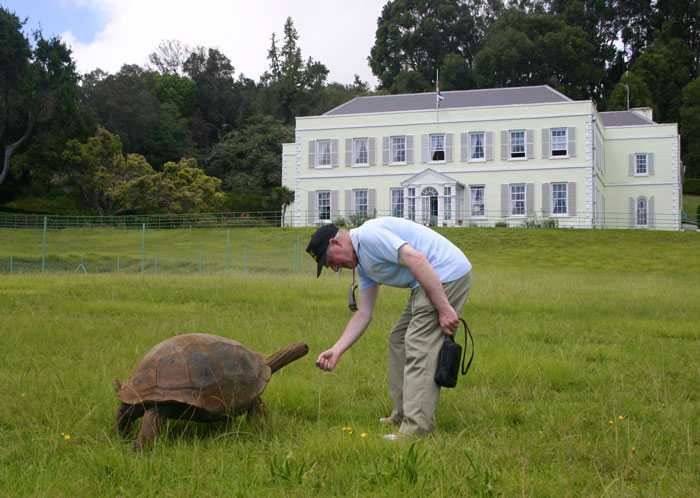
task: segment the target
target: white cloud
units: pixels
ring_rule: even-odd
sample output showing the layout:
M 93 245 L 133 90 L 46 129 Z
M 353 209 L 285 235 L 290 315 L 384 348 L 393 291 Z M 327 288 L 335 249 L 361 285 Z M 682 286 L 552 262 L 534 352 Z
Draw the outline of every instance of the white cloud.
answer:
M 295 1 L 289 0 L 229 1 L 207 0 L 188 1 L 177 0 L 71 0 L 74 4 L 96 8 L 108 21 L 91 42 L 82 44 L 69 30 L 61 36 L 72 47 L 79 72 L 86 73 L 98 67 L 111 73 L 116 72 L 125 63 L 145 65 L 148 55 L 165 39 L 176 39 L 188 45 L 219 48 L 231 60 L 238 74 L 242 73 L 257 80 L 268 67 L 267 55 L 271 33 L 276 32 L 280 40 L 285 19 L 290 15 L 300 36 L 299 42 L 304 59 L 311 57 L 325 64 L 330 69 L 329 80 L 350 83 L 356 73 L 373 85 L 377 83 L 368 66 L 367 59 L 374 41 L 377 19 L 386 0 L 355 0 Z

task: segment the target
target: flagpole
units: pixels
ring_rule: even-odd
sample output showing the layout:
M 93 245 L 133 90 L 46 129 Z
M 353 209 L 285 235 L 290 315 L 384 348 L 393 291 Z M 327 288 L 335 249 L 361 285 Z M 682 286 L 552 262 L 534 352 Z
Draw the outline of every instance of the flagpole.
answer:
M 436 69 L 436 122 L 439 123 L 439 110 L 440 104 L 439 106 L 440 101 L 439 84 L 439 69 Z

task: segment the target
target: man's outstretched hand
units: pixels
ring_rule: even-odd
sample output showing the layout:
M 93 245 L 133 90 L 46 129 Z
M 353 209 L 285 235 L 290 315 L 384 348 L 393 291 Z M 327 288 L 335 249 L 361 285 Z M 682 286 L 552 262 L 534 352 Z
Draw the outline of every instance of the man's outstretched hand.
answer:
M 340 358 L 340 354 L 333 349 L 328 350 L 323 352 L 317 357 L 316 364 L 320 369 L 327 371 L 332 371 L 335 367 Z

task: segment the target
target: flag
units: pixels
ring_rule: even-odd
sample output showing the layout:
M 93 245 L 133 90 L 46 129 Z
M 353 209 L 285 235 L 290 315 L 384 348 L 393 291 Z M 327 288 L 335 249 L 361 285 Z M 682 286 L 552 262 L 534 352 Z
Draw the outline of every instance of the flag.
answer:
M 436 109 L 439 109 L 440 103 L 440 101 L 444 100 L 444 98 L 441 94 L 439 88 L 439 70 L 436 70 Z

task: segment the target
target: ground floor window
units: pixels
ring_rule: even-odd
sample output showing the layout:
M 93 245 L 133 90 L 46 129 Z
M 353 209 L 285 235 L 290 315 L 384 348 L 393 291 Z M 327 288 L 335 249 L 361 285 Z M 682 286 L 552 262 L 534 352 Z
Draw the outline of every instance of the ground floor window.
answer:
M 391 210 L 392 216 L 397 217 L 404 218 L 404 190 L 401 188 L 396 188 L 391 190 Z
M 510 184 L 511 215 L 525 215 L 525 184 Z
M 408 190 L 407 208 L 408 214 L 408 219 L 415 221 L 416 217 L 416 208 L 415 187 L 409 187 Z
M 330 191 L 317 191 L 317 196 L 318 216 L 319 220 L 330 220 L 330 213 L 331 209 L 330 202 Z
M 556 215 L 564 215 L 568 213 L 567 204 L 567 183 L 552 183 L 552 207 L 553 205 L 552 213 Z
M 355 212 L 354 214 L 366 217 L 368 212 L 368 191 L 365 189 L 361 189 L 359 190 L 354 190 L 355 204 Z
M 470 196 L 471 216 L 485 216 L 485 205 L 484 200 L 485 186 L 481 185 L 482 186 L 470 186 Z
M 448 220 L 452 219 L 452 186 L 445 186 L 444 189 L 443 208 L 444 220 Z
M 637 226 L 648 226 L 648 204 L 646 198 L 638 198 L 636 204 L 636 222 Z

